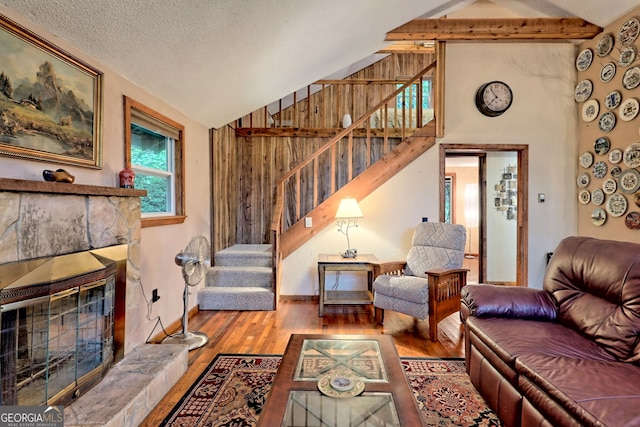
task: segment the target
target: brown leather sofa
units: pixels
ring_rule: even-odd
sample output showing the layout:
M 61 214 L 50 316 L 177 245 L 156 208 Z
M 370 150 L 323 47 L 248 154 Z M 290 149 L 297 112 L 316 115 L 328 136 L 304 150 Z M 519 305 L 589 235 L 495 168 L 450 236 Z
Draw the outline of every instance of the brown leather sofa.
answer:
M 465 324 L 466 367 L 474 385 L 506 426 L 640 426 L 640 244 L 603 240 L 585 237 L 568 237 L 561 242 L 549 262 L 541 289 L 487 285 L 468 285 L 462 289 L 461 317 Z

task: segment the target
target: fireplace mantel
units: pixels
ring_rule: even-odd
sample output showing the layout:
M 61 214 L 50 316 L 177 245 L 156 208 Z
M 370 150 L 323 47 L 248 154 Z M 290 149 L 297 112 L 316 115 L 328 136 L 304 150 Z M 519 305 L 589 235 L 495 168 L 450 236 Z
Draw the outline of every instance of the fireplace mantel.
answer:
M 122 188 L 75 184 L 41 181 L 0 178 L 0 191 L 43 193 L 51 193 L 77 195 L 102 196 L 135 197 L 143 197 L 147 195 L 147 190 L 126 189 Z

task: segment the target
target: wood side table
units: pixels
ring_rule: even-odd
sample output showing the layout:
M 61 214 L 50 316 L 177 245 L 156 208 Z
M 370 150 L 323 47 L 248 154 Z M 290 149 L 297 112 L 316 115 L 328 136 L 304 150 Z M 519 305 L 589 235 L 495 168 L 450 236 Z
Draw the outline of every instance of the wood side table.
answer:
M 339 255 L 325 254 L 320 254 L 318 258 L 319 290 L 319 317 L 323 316 L 325 304 L 345 305 L 354 304 L 372 304 L 373 300 L 373 293 L 372 289 L 374 268 L 372 263 L 378 260 L 373 254 L 365 254 L 359 255 L 355 258 L 343 258 Z M 325 284 L 325 275 L 326 271 L 367 271 L 367 290 L 363 291 L 349 291 L 333 290 L 327 291 Z

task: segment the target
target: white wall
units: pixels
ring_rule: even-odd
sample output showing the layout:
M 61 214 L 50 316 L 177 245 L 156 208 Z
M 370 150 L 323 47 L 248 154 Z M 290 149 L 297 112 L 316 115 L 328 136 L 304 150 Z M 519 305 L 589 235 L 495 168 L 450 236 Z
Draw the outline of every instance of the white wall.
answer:
M 488 283 L 516 282 L 517 248 L 517 220 L 508 220 L 505 212 L 498 211 L 494 206 L 494 200 L 496 193 L 494 186 L 501 181 L 502 174 L 507 166 L 517 166 L 517 152 L 488 152 L 486 161 L 487 191 L 486 197 L 487 251 L 487 268 L 486 275 Z
M 124 165 L 123 95 L 130 97 L 185 126 L 185 149 L 186 211 L 188 216 L 184 224 L 146 228 L 142 230 L 141 254 L 141 276 L 145 295 L 150 298 L 152 289 L 157 288 L 161 299 L 153 305 L 149 318 L 153 320 L 140 325 L 146 337 L 151 331 L 156 317 L 160 315 L 165 327 L 182 317 L 182 296 L 184 283 L 180 269 L 173 261 L 175 254 L 185 247 L 191 237 L 200 234 L 210 237 L 209 202 L 210 187 L 209 162 L 209 137 L 207 129 L 131 83 L 102 64 L 85 55 L 64 41 L 36 26 L 6 7 L 0 6 L 0 12 L 44 38 L 103 72 L 103 168 L 99 170 L 16 159 L 0 156 L 0 176 L 4 178 L 24 179 L 42 181 L 42 170 L 64 168 L 76 177 L 75 184 L 81 184 L 114 187 L 118 186 L 117 175 Z M 142 289 L 133 289 L 128 292 L 142 292 Z M 195 306 L 195 298 L 192 298 L 190 306 Z M 147 307 L 139 307 L 146 312 Z
M 577 197 L 575 187 L 577 148 L 577 112 L 573 96 L 576 79 L 574 46 L 568 43 L 447 43 L 446 64 L 445 136 L 440 143 L 525 144 L 529 145 L 529 235 L 528 286 L 541 288 L 546 262 L 546 253 L 553 251 L 562 238 L 576 233 Z M 362 253 L 373 253 L 380 259 L 403 259 L 408 249 L 413 228 L 425 215 L 432 221 L 437 220 L 439 213 L 438 183 L 439 169 L 438 148 L 434 147 L 361 202 L 364 217 L 360 221 L 360 227 L 351 234 L 353 245 Z M 283 261 L 281 295 L 316 295 L 318 286 L 316 261 L 319 253 L 339 253 L 347 243 L 334 227 L 328 227 Z M 510 85 L 514 93 L 514 104 L 504 115 L 494 118 L 483 117 L 474 106 L 475 91 L 483 82 L 501 79 Z M 546 203 L 537 202 L 537 193 L 546 193 Z M 332 283 L 333 278 L 327 278 L 327 283 Z

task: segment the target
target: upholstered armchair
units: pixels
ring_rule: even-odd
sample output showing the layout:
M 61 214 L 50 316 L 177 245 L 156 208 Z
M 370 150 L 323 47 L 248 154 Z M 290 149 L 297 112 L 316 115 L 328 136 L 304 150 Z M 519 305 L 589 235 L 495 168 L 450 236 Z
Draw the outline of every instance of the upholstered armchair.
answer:
M 374 281 L 373 285 L 376 322 L 383 323 L 385 310 L 400 312 L 421 320 L 429 317 L 429 338 L 433 341 L 437 341 L 437 324 L 444 318 L 460 310 L 460 290 L 466 283 L 467 270 L 462 268 L 466 238 L 466 230 L 464 226 L 455 224 L 423 222 L 416 227 L 412 240 L 412 246 L 408 253 L 406 261 L 382 262 L 374 264 Z

